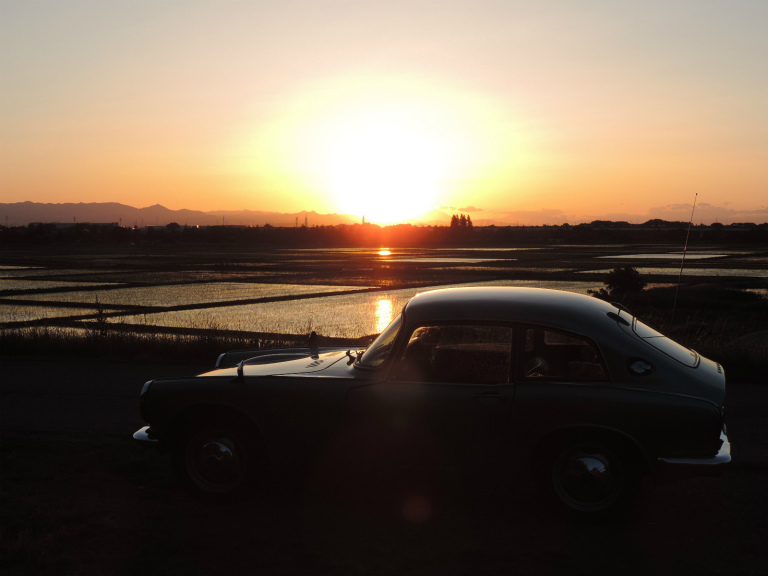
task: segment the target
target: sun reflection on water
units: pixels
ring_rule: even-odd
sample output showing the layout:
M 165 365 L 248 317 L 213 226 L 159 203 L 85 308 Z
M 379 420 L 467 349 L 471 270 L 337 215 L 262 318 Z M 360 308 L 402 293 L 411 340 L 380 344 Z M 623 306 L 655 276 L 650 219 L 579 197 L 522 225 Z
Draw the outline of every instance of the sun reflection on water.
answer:
M 384 299 L 377 300 L 375 313 L 376 327 L 376 332 L 380 333 L 389 325 L 393 318 L 393 304 L 391 300 L 382 298 Z
M 378 252 L 378 255 L 383 256 L 387 256 L 391 255 L 391 251 L 387 249 L 383 249 Z

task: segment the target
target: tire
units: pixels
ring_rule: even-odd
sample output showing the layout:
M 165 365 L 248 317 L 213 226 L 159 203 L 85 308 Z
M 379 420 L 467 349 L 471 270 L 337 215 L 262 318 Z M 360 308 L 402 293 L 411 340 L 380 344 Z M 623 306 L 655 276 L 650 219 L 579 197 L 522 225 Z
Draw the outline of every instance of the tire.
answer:
M 229 423 L 210 422 L 191 429 L 180 438 L 173 455 L 174 469 L 182 484 L 196 496 L 209 502 L 228 502 L 242 499 L 252 486 L 257 468 L 257 453 L 250 438 L 243 428 Z
M 567 511 L 581 518 L 604 518 L 625 511 L 638 483 L 638 477 L 629 463 L 629 459 L 620 455 L 620 451 L 609 443 L 598 440 L 582 440 L 565 445 L 555 452 L 555 456 L 551 461 L 551 486 L 558 501 Z

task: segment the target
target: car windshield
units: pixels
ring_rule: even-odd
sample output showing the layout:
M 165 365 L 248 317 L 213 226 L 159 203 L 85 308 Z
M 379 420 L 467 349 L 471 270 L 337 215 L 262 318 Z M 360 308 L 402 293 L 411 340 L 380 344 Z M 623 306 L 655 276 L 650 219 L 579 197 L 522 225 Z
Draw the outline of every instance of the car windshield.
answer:
M 357 365 L 361 367 L 374 368 L 381 366 L 386 360 L 390 353 L 402 323 L 402 318 L 399 314 L 389 325 L 364 352 L 362 356 L 358 358 Z
M 696 367 L 699 361 L 699 357 L 696 352 L 681 345 L 667 337 L 635 318 L 633 326 L 635 333 L 648 343 L 664 353 L 687 366 Z

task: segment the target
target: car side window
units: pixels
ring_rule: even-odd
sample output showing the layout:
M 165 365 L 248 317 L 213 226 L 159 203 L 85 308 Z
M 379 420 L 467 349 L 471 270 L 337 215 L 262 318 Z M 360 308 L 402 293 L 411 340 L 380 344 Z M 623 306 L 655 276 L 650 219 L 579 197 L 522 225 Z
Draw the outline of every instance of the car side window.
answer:
M 607 375 L 598 351 L 594 345 L 588 340 L 578 336 L 541 328 L 529 328 L 525 330 L 524 349 L 524 377 L 528 379 L 580 381 L 607 381 Z
M 396 364 L 393 379 L 400 381 L 408 381 L 483 384 L 500 384 L 509 382 L 512 360 L 513 331 L 511 327 L 503 326 L 469 325 L 430 325 L 416 328 L 410 335 L 407 346 Z

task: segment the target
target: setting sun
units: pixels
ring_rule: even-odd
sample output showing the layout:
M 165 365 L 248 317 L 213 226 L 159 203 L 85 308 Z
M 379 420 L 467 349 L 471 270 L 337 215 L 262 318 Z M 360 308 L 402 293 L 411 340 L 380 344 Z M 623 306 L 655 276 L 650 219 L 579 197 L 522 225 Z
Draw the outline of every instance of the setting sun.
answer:
M 428 134 L 424 128 L 406 118 L 384 111 L 357 115 L 334 127 L 327 139 L 328 147 L 325 151 L 324 169 L 328 188 L 336 202 L 345 212 L 365 217 L 366 221 L 384 224 L 405 221 L 422 215 L 434 207 L 440 192 L 440 184 L 449 168 L 445 150 L 438 137 Z

